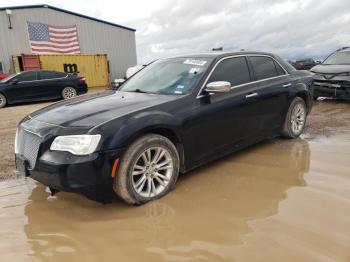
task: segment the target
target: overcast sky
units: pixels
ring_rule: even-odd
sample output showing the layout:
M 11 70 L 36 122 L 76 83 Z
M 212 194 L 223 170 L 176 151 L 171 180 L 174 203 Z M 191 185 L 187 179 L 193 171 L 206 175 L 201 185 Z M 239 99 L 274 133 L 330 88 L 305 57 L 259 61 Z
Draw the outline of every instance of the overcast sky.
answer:
M 186 53 L 208 52 L 214 47 L 223 47 L 225 51 L 236 51 L 241 49 L 259 51 L 267 51 L 275 53 L 287 59 L 293 59 L 307 57 L 321 58 L 338 48 L 344 46 L 350 46 L 350 0 L 296 0 L 292 1 L 274 0 L 248 0 L 244 1 L 228 0 L 90 0 L 57 0 L 44 2 L 33 0 L 2 0 L 0 6 L 8 6 L 46 3 L 61 8 L 132 27 L 136 29 L 136 39 L 138 59 L 138 63 L 146 63 L 157 58 Z

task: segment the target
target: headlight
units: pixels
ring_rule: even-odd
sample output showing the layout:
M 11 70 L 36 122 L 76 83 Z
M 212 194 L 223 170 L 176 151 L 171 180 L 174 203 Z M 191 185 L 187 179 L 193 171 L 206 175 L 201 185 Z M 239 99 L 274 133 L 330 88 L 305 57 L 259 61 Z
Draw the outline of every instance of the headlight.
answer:
M 66 151 L 71 153 L 75 155 L 87 155 L 93 153 L 96 149 L 101 138 L 101 135 L 72 135 L 68 136 L 59 136 L 55 138 L 51 145 L 50 150 L 57 151 Z

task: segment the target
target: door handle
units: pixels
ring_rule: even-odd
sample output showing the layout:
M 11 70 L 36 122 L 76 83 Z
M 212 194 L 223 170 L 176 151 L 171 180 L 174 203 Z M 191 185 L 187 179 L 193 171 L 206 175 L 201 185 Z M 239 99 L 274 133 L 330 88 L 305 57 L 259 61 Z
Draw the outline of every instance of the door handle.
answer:
M 288 84 L 284 84 L 283 87 L 286 88 L 291 86 L 293 84 L 289 83 Z
M 249 94 L 244 97 L 249 98 L 253 97 L 258 96 L 258 93 L 253 93 Z

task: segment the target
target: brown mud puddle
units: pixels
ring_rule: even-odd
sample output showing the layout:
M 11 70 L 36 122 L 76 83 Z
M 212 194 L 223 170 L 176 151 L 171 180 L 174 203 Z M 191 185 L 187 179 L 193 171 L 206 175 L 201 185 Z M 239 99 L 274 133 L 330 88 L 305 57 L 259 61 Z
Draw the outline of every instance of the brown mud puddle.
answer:
M 325 102 L 315 104 L 308 128 L 301 139 L 291 140 L 278 139 L 265 142 L 207 165 L 181 177 L 173 191 L 163 199 L 138 207 L 128 206 L 119 201 L 106 205 L 93 202 L 80 195 L 59 192 L 55 197 L 51 197 L 44 187 L 30 179 L 13 179 L 0 182 L 0 247 L 1 261 L 209 261 L 329 261 L 350 262 L 350 104 Z M 331 119 L 328 114 L 334 114 Z

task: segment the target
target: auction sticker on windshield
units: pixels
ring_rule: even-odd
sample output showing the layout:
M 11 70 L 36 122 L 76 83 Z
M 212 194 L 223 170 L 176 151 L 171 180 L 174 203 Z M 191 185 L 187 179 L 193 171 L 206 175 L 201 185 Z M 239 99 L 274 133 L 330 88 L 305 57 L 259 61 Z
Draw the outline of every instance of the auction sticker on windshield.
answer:
M 201 60 L 187 59 L 182 63 L 186 64 L 200 66 L 204 66 L 207 62 L 208 61 Z

